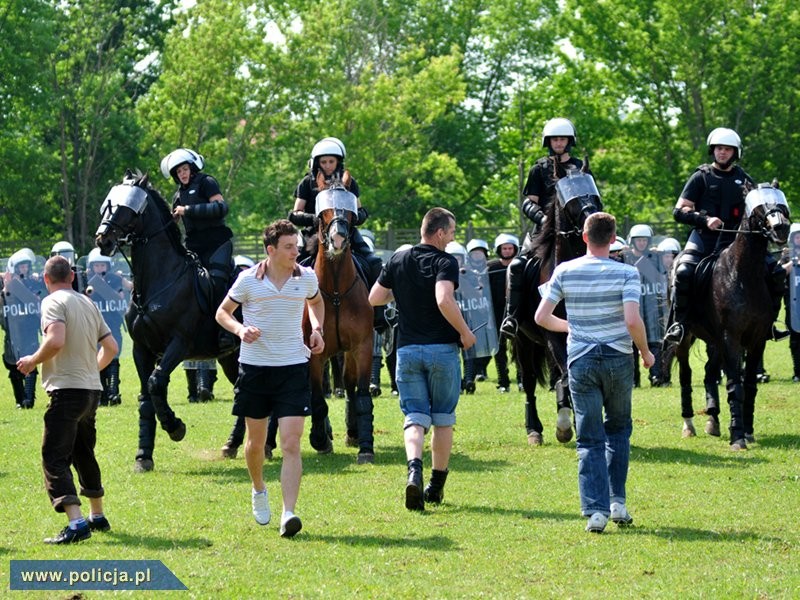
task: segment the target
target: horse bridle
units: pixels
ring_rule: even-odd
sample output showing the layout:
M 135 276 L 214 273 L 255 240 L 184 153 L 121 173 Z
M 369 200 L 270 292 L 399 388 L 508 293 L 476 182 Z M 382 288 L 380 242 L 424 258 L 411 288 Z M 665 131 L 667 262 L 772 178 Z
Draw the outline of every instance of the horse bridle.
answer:
M 575 235 L 580 237 L 584 230 L 579 226 L 580 218 L 584 213 L 588 217 L 596 208 L 589 200 L 587 197 L 581 197 L 570 200 L 570 202 L 578 200 L 581 202 L 581 209 L 578 214 L 578 223 L 574 222 L 574 221 L 565 210 L 563 211 L 572 225 L 573 225 L 572 229 L 561 231 L 560 229 L 555 233 L 559 236 L 566 237 Z
M 735 229 L 729 229 L 721 228 L 713 230 L 712 232 L 741 234 L 746 235 L 761 235 L 766 238 L 770 238 L 770 233 L 771 227 L 767 227 L 767 223 L 769 222 L 769 216 L 778 213 L 783 214 L 779 206 L 775 206 L 764 213 L 761 226 L 758 230 L 743 230 L 739 228 Z

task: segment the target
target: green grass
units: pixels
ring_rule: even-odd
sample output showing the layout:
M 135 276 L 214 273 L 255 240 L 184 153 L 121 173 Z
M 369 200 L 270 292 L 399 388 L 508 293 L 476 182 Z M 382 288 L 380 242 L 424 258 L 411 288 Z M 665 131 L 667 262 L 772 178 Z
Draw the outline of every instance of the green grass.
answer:
M 73 547 L 49 547 L 40 541 L 64 526 L 64 517 L 52 511 L 43 487 L 40 460 L 43 402 L 40 390 L 34 411 L 15 410 L 8 383 L 0 407 L 0 434 L 4 442 L 0 479 L 0 509 L 4 515 L 0 570 L 7 590 L 9 559 L 160 559 L 187 587 L 192 598 L 323 597 L 530 597 L 591 598 L 627 597 L 784 598 L 800 596 L 800 423 L 798 417 L 798 384 L 792 384 L 788 343 L 768 344 L 767 364 L 773 380 L 759 388 L 756 415 L 756 444 L 747 452 L 730 454 L 726 438 L 682 439 L 678 388 L 638 389 L 634 392 L 634 433 L 627 501 L 636 525 L 623 531 L 611 524 L 604 535 L 587 535 L 579 510 L 574 441 L 564 446 L 555 442 L 555 400 L 552 392 L 540 392 L 540 408 L 545 427 L 545 447 L 528 448 L 523 428 L 523 394 L 496 394 L 493 381 L 478 383 L 478 394 L 462 397 L 445 503 L 418 515 L 403 508 L 405 461 L 401 432 L 402 416 L 384 378 L 384 395 L 376 399 L 376 464 L 356 466 L 355 451 L 342 445 L 343 400 L 332 401 L 331 413 L 336 435 L 334 455 L 318 456 L 303 439 L 304 476 L 297 510 L 305 527 L 295 540 L 279 539 L 277 522 L 280 512 L 279 459 L 264 466 L 273 512 L 273 523 L 260 528 L 250 515 L 249 482 L 243 458 L 220 460 L 218 452 L 231 427 L 232 385 L 219 382 L 216 401 L 205 405 L 187 404 L 183 372 L 173 375 L 172 405 L 189 426 L 185 441 L 176 444 L 158 431 L 154 473 L 134 474 L 132 469 L 137 443 L 136 383 L 131 359 L 123 358 L 123 405 L 98 410 L 98 457 L 103 471 L 108 515 L 113 530 Z M 695 353 L 696 408 L 702 408 L 699 356 Z M 67 592 L 29 593 L 33 597 L 73 597 Z M 85 598 L 101 597 L 109 592 L 82 592 Z M 139 592 L 140 597 L 164 596 L 156 592 Z M 426 475 L 431 468 L 426 450 Z M 729 413 L 723 408 L 723 428 Z M 704 418 L 696 417 L 699 432 Z

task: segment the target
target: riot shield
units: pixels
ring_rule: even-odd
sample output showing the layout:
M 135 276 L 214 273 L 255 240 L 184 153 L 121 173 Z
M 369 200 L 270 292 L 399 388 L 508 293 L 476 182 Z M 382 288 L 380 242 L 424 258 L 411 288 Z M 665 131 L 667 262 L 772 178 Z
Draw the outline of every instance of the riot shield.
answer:
M 645 325 L 648 344 L 659 344 L 664 337 L 669 311 L 667 275 L 660 272 L 653 260 L 647 256 L 642 256 L 634 263 L 639 273 L 641 282 L 640 313 Z
M 35 352 L 39 346 L 40 314 L 40 307 L 41 297 L 27 286 L 18 277 L 14 277 L 5 284 L 2 296 L 3 321 L 6 332 L 6 341 L 4 355 L 6 362 L 13 364 L 23 356 L 29 355 Z
M 103 315 L 105 319 L 108 316 L 116 320 L 121 321 L 128 307 L 127 301 L 115 290 L 99 275 L 95 275 L 90 278 L 86 289 L 87 293 Z
M 464 318 L 476 337 L 476 344 L 464 353 L 466 359 L 492 356 L 497 352 L 499 343 L 492 302 L 487 263 L 485 256 L 474 257 L 470 256 L 464 266 L 460 270 L 459 287 L 456 291 L 456 298 Z
M 792 268 L 789 277 L 789 292 L 791 319 L 790 327 L 795 332 L 800 333 L 800 236 L 792 235 L 789 239 L 798 241 L 798 244 L 790 244 L 790 249 L 792 260 Z

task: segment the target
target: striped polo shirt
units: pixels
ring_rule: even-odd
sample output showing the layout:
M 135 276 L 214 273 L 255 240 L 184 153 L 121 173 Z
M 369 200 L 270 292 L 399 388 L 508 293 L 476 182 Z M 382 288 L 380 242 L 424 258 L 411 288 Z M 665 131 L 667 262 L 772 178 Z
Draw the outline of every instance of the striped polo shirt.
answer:
M 554 271 L 543 297 L 556 304 L 564 299 L 569 325 L 569 333 L 567 343 L 568 365 L 597 345 L 604 344 L 626 354 L 633 354 L 632 340 L 625 324 L 623 304 L 627 302 L 639 303 L 641 292 L 639 273 L 635 267 L 607 258 L 584 256 L 559 264 Z
M 292 275 L 279 290 L 265 275 L 263 279 L 256 278 L 258 264 L 240 273 L 227 295 L 242 307 L 244 325 L 259 327 L 262 336 L 252 343 L 241 343 L 239 361 L 244 364 L 258 366 L 284 366 L 308 362 L 309 352 L 303 341 L 302 322 L 306 300 L 315 297 L 319 290 L 317 277 L 313 270 L 298 265 Z

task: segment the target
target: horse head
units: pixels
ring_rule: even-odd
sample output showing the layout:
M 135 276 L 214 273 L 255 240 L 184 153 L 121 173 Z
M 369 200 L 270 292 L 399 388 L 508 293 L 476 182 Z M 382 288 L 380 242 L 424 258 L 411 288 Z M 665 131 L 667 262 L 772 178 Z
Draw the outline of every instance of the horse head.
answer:
M 561 209 L 567 221 L 561 225 L 561 231 L 565 234 L 576 234 L 580 237 L 586 220 L 589 215 L 602 210 L 602 202 L 592 176 L 583 170 L 572 169 L 566 172 L 566 176 L 558 180 L 556 186 L 557 198 Z
M 771 241 L 779 245 L 785 244 L 788 238 L 791 222 L 789 216 L 789 206 L 782 191 L 770 184 L 763 183 L 748 193 L 745 202 L 745 214 L 748 227 L 751 231 L 757 231 Z
M 321 191 L 316 197 L 316 215 L 319 222 L 319 242 L 322 250 L 331 258 L 342 254 L 349 248 L 351 231 L 357 217 L 358 203 L 356 196 L 342 187 L 334 187 Z
M 165 229 L 174 224 L 164 200 L 152 186 L 147 175 L 127 170 L 121 183 L 112 187 L 100 207 L 101 222 L 95 234 L 95 242 L 103 255 L 112 256 L 119 247 L 136 242 Z M 155 216 L 156 226 L 151 225 L 145 215 L 149 216 L 145 209 L 151 204 L 160 203 L 162 211 L 149 211 Z

